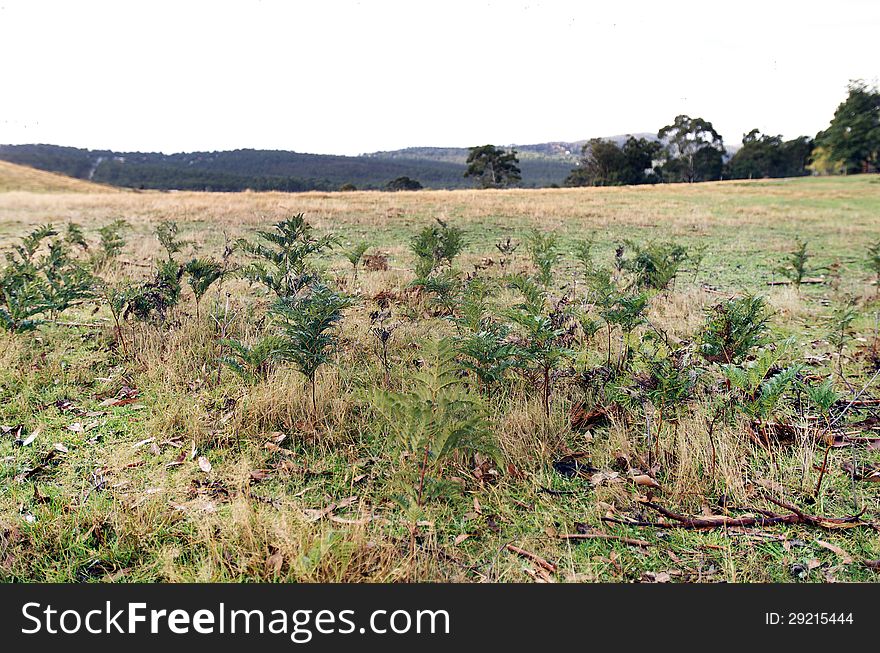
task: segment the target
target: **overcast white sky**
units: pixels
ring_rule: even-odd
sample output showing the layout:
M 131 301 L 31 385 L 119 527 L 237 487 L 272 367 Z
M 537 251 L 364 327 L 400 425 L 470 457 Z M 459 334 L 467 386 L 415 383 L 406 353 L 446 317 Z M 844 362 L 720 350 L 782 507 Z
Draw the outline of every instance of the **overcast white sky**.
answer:
M 0 0 L 0 143 L 50 143 L 102 149 L 176 152 L 247 147 L 348 154 L 426 145 L 522 144 L 656 130 L 681 112 L 710 119 L 730 144 L 751 128 L 792 137 L 824 129 L 853 77 L 876 81 L 880 73 L 880 0 L 778 0 L 719 2 L 607 0 L 603 2 L 446 0 L 442 2 L 217 0 L 78 1 Z

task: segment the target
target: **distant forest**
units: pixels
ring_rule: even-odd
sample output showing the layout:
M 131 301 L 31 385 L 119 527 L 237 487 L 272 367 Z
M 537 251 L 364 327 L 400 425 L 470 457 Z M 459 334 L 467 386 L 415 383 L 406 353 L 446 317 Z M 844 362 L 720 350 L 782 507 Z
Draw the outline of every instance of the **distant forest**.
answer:
M 557 142 L 502 148 L 487 144 L 470 148 L 415 148 L 354 156 L 317 155 L 286 151 L 245 149 L 230 151 L 169 154 L 91 150 L 51 145 L 0 145 L 0 160 L 116 186 L 144 189 L 216 191 L 268 191 L 401 190 L 423 188 L 444 189 L 517 186 L 528 187 L 625 185 L 800 176 L 810 174 L 841 174 L 880 171 L 880 90 L 861 81 L 852 81 L 846 98 L 837 108 L 827 129 L 813 136 L 802 136 L 789 140 L 754 129 L 743 135 L 740 145 L 730 149 L 708 119 L 679 115 L 655 134 L 639 134 L 570 142 Z
M 332 191 L 343 187 L 370 190 L 386 190 L 395 179 L 407 177 L 417 180 L 424 188 L 449 189 L 473 187 L 473 183 L 464 177 L 467 149 L 461 149 L 460 161 L 441 160 L 381 153 L 356 157 L 308 154 L 284 151 L 246 149 L 221 152 L 203 152 L 172 154 L 104 151 L 38 144 L 34 145 L 0 145 L 0 159 L 74 177 L 117 186 L 145 189 L 214 191 L 218 192 L 247 190 L 296 192 L 309 190 Z M 523 186 L 540 187 L 562 182 L 571 169 L 572 162 L 538 157 L 521 161 Z

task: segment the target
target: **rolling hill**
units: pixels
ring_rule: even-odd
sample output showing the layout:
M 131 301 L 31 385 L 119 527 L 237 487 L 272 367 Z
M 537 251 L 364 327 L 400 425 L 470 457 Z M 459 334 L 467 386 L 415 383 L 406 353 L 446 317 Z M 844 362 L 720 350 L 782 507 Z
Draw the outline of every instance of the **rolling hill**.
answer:
M 71 177 L 0 160 L 0 192 L 25 191 L 46 193 L 57 192 L 62 193 L 79 192 L 84 193 L 105 192 L 118 192 L 118 189 Z
M 93 150 L 42 144 L 0 145 L 0 160 L 109 185 L 144 189 L 222 191 L 279 191 L 336 190 L 345 185 L 352 185 L 359 189 L 384 189 L 390 180 L 404 176 L 417 180 L 426 188 L 437 189 L 470 188 L 473 181 L 464 177 L 468 148 L 418 147 L 349 156 L 311 154 L 290 151 L 242 149 L 230 151 L 179 153 L 173 154 Z M 576 163 L 585 141 L 556 142 L 509 146 L 518 149 L 523 187 L 546 187 L 562 183 Z M 607 138 L 621 143 L 627 136 L 619 135 Z
M 320 155 L 287 151 L 242 149 L 233 151 L 180 153 L 172 154 L 90 150 L 41 144 L 37 145 L 0 145 L 0 160 L 101 183 L 131 188 L 226 191 L 255 190 L 301 191 L 312 190 L 336 190 L 349 183 L 359 189 L 383 189 L 389 181 L 402 176 L 417 179 L 425 188 L 442 189 L 467 188 L 472 186 L 472 181 L 464 177 L 467 148 L 414 148 L 392 152 L 379 152 L 354 156 Z M 560 146 L 558 152 L 543 152 L 531 146 L 519 152 L 524 187 L 543 187 L 562 183 L 572 168 L 577 157 Z

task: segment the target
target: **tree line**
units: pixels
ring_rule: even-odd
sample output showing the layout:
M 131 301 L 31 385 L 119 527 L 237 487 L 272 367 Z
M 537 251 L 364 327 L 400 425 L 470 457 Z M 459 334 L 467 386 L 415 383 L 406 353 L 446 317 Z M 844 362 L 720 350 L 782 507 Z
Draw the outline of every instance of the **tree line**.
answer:
M 623 144 L 604 139 L 592 139 L 583 146 L 580 159 L 563 183 L 568 186 L 604 186 L 707 181 L 727 179 L 775 178 L 801 176 L 809 174 L 843 174 L 877 172 L 880 168 L 880 91 L 863 81 L 853 81 L 848 88 L 848 96 L 838 107 L 828 128 L 814 137 L 802 136 L 786 141 L 779 135 L 767 135 L 756 128 L 743 135 L 741 147 L 727 160 L 723 139 L 710 121 L 681 114 L 657 132 L 656 138 L 628 137 Z M 474 178 L 483 188 L 496 188 L 514 185 L 521 181 L 516 149 L 509 151 L 489 145 L 470 148 L 465 176 Z

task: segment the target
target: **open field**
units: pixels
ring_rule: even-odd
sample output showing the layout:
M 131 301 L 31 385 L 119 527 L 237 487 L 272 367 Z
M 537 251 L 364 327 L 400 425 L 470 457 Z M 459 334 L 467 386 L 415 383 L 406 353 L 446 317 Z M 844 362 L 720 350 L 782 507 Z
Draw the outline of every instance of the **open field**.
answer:
M 9 581 L 613 581 L 877 581 L 880 458 L 873 399 L 880 396 L 877 286 L 868 264 L 868 246 L 880 239 L 880 176 L 866 176 L 612 188 L 539 190 L 225 194 L 126 192 L 19 179 L 17 171 L 0 169 L 0 245 L 6 250 L 39 224 L 80 224 L 93 253 L 99 227 L 124 218 L 125 248 L 98 272 L 100 288 L 148 279 L 165 255 L 153 233 L 162 221 L 174 221 L 185 244 L 175 260 L 222 255 L 225 245 L 300 212 L 319 234 L 335 233 L 342 243 L 310 260 L 329 286 L 354 299 L 335 329 L 340 344 L 317 373 L 314 390 L 289 361 L 269 365 L 264 378 L 245 378 L 217 361 L 230 353 L 220 336 L 251 344 L 279 327 L 267 314 L 274 300 L 266 289 L 232 274 L 206 292 L 197 318 L 190 286 L 162 321 L 126 319 L 117 330 L 105 303 L 91 300 L 50 317 L 34 331 L 0 334 L 0 561 L 0 580 Z M 455 343 L 476 331 L 464 316 L 475 276 L 488 289 L 480 307 L 484 320 L 510 327 L 509 342 L 523 348 L 530 335 L 510 312 L 523 301 L 508 279 L 537 272 L 526 247 L 532 229 L 557 234 L 558 260 L 537 312 L 578 327 L 561 336 L 545 415 L 542 379 L 530 357 L 503 373 L 494 389 L 478 384 L 456 356 L 452 382 L 473 413 L 483 415 L 496 457 L 460 450 L 431 468 L 439 497 L 422 497 L 421 448 L 407 447 L 395 433 L 407 420 L 398 412 L 385 419 L 375 388 L 398 394 L 413 390 L 415 374 L 432 369 L 429 343 L 442 336 Z M 765 413 L 749 413 L 743 407 L 762 393 L 762 385 L 738 393 L 721 362 L 700 354 L 710 310 L 725 299 L 762 294 L 771 313 L 768 333 L 734 367 L 749 370 L 770 356 L 764 384 L 792 369 L 792 381 Z M 414 263 L 409 240 L 437 218 L 463 230 L 467 245 L 451 266 L 459 273 L 448 295 L 412 287 Z M 645 295 L 644 319 L 627 334 L 605 318 L 594 281 L 572 254 L 581 239 L 593 240 L 591 266 L 609 271 L 613 292 L 627 298 Z M 634 245 L 614 253 L 625 240 L 639 246 L 671 240 L 689 253 L 667 289 L 636 288 Z M 821 277 L 822 284 L 766 285 L 786 279 L 778 270 L 799 238 L 809 245 L 808 277 Z M 675 527 L 650 505 L 711 520 L 757 515 L 758 526 Z M 342 252 L 360 240 L 388 258 L 388 270 L 353 270 Z M 824 413 L 809 397 L 827 379 L 835 400 Z M 660 392 L 660 369 L 683 391 L 671 400 Z M 858 522 L 811 522 L 802 513 L 825 518 L 859 514 Z M 835 338 L 835 320 L 848 305 L 854 312 Z M 388 326 L 387 368 L 376 332 Z M 247 265 L 250 257 L 238 250 L 229 259 L 230 268 Z M 509 237 L 520 246 L 505 256 L 495 246 Z

